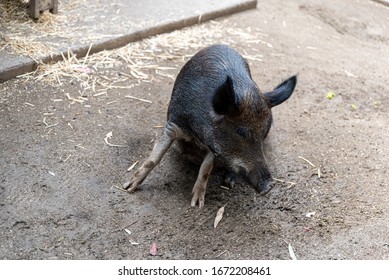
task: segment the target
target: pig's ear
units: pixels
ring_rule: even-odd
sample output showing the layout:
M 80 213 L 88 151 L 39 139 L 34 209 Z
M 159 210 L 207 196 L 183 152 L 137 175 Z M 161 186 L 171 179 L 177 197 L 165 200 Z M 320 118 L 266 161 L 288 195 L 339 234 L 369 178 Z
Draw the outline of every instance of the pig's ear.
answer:
M 225 83 L 220 86 L 216 91 L 213 98 L 213 107 L 215 112 L 220 115 L 226 115 L 233 116 L 238 115 L 240 111 L 239 109 L 240 105 L 239 96 L 235 92 L 233 88 L 233 81 L 228 75 Z
M 270 107 L 273 107 L 280 104 L 289 98 L 293 92 L 295 88 L 297 81 L 297 76 L 293 76 L 291 77 L 280 84 L 272 91 L 267 93 L 265 93 L 265 95 L 267 102 Z

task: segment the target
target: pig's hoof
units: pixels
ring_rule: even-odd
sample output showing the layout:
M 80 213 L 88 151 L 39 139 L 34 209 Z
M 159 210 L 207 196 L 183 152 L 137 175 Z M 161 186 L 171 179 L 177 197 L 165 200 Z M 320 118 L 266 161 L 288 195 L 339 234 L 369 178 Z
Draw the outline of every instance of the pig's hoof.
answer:
M 225 185 L 228 187 L 233 188 L 237 186 L 237 187 L 241 186 L 241 183 L 238 176 L 234 173 L 232 172 L 228 172 L 225 177 L 223 183 Z
M 191 202 L 191 206 L 193 207 L 197 206 L 196 205 L 198 201 L 199 208 L 202 208 L 204 205 L 204 197 L 201 198 L 200 196 L 200 198 L 195 195 L 193 195 Z
M 199 209 L 200 207 L 201 209 L 204 205 L 205 199 L 205 190 L 202 190 L 202 189 L 195 186 L 192 191 L 193 195 L 191 201 L 191 206 L 194 207 L 195 207 L 198 202 Z
M 137 188 L 139 183 L 135 180 L 131 179 L 131 180 L 123 184 L 123 188 L 129 192 L 134 192 Z
M 273 184 L 271 182 L 271 178 L 270 180 L 266 180 L 263 184 L 260 190 L 259 189 L 259 193 L 262 197 L 263 196 L 270 192 L 273 187 Z

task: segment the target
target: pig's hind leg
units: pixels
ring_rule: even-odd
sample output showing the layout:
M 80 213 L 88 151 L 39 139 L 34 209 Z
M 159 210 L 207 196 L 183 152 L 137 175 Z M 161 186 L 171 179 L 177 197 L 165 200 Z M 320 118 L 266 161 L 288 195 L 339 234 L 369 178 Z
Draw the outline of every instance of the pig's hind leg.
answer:
M 209 151 L 206 155 L 200 167 L 199 173 L 195 184 L 192 191 L 193 196 L 191 202 L 191 206 L 193 207 L 197 205 L 197 201 L 200 209 L 204 206 L 205 197 L 205 193 L 208 180 L 209 177 L 213 167 L 214 161 L 214 157 L 213 153 Z
M 181 130 L 175 124 L 167 123 L 160 138 L 155 144 L 153 150 L 148 158 L 143 164 L 134 174 L 129 181 L 124 184 L 123 188 L 131 192 L 135 191 L 140 184 L 141 184 L 151 171 L 160 161 L 174 140 L 181 134 Z

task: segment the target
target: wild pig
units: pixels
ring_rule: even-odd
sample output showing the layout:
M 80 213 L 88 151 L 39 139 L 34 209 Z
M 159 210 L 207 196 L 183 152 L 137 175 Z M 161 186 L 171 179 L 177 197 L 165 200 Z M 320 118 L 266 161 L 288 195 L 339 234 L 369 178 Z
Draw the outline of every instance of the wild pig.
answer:
M 158 164 L 174 140 L 178 142 L 180 149 L 192 159 L 201 157 L 202 161 L 196 182 L 192 191 L 191 206 L 203 207 L 207 182 L 215 162 L 230 170 L 226 181 L 232 185 L 236 182 L 236 178 L 242 178 L 256 189 L 261 195 L 267 193 L 271 188 L 271 175 L 263 153 L 263 140 L 267 135 L 272 123 L 272 117 L 271 108 L 282 103 L 290 97 L 296 85 L 297 77 L 293 76 L 278 85 L 273 91 L 263 94 L 252 79 L 248 63 L 236 51 L 225 45 L 213 45 L 200 51 L 189 60 L 180 71 L 175 82 L 167 115 L 167 122 L 161 137 L 155 144 L 150 156 L 123 187 L 130 192 L 134 191 L 143 181 L 154 167 Z

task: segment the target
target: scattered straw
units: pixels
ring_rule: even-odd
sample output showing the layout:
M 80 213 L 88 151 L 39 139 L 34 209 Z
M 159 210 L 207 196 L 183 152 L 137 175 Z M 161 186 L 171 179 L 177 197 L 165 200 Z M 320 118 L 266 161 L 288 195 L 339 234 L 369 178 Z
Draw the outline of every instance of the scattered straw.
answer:
M 314 168 L 314 171 L 316 168 L 316 172 L 319 179 L 321 178 L 321 172 L 320 167 L 317 168 L 314 164 L 305 158 L 301 156 L 297 157 L 305 161 Z
M 305 158 L 301 156 L 297 157 L 305 161 L 310 165 L 315 168 L 316 166 L 311 162 Z
M 82 103 L 86 100 L 88 99 L 86 98 L 81 97 L 75 98 L 76 97 L 71 97 L 69 93 L 65 93 L 66 97 L 74 103 Z
M 294 252 L 293 248 L 291 244 L 288 244 L 288 249 L 290 256 L 292 260 L 297 260 L 297 258 Z
M 225 250 L 223 251 L 214 257 L 217 258 L 221 256 L 226 253 L 230 253 L 229 252 L 228 250 Z
M 126 97 L 132 99 L 133 99 L 144 102 L 148 103 L 152 103 L 152 101 L 136 97 L 128 95 L 124 97 Z
M 114 100 L 109 100 L 112 91 L 130 90 L 142 83 L 153 83 L 162 79 L 175 79 L 180 66 L 196 53 L 200 49 L 211 44 L 220 43 L 235 45 L 239 42 L 245 42 L 245 49 L 240 51 L 246 59 L 258 62 L 264 61 L 264 57 L 249 44 L 263 44 L 270 47 L 270 43 L 266 41 L 268 35 L 257 29 L 247 28 L 243 29 L 233 26 L 227 19 L 222 21 L 212 21 L 164 34 L 159 35 L 133 43 L 118 49 L 90 54 L 93 44 L 104 38 L 114 37 L 113 35 L 101 34 L 99 28 L 86 24 L 82 26 L 73 24 L 81 19 L 87 23 L 96 22 L 95 14 L 82 14 L 80 8 L 89 9 L 90 0 L 64 1 L 58 14 L 54 15 L 45 12 L 37 22 L 29 18 L 26 3 L 19 7 L 14 0 L 7 0 L 0 2 L 0 49 L 12 53 L 29 56 L 37 62 L 38 66 L 36 71 L 18 77 L 23 79 L 46 83 L 52 86 L 63 87 L 69 83 L 80 85 L 80 96 L 75 97 L 73 93 L 65 95 L 72 104 L 83 104 L 86 100 L 83 95 L 110 103 L 119 100 L 116 95 Z M 62 54 L 62 60 L 56 63 L 42 64 L 40 58 L 44 55 L 55 53 L 65 45 L 72 45 L 72 42 L 83 43 L 89 47 L 85 57 L 81 58 L 69 50 Z M 125 97 L 151 104 L 153 99 L 145 99 L 142 95 L 138 97 L 127 93 Z M 103 10 L 105 5 L 112 5 L 108 3 L 102 3 L 103 6 L 94 8 Z M 129 28 L 133 27 L 130 22 L 124 22 Z M 47 40 L 51 35 L 55 40 Z
M 109 140 L 110 139 L 113 137 L 113 133 L 112 131 L 108 133 L 107 133 L 105 138 L 104 139 L 105 143 L 110 146 L 113 147 L 128 147 L 124 145 L 119 145 L 110 143 Z
M 13 35 L 7 36 L 0 34 L 3 40 L 3 46 L 0 45 L 1 49 L 5 49 L 9 48 L 12 49 L 12 52 L 21 55 L 27 56 L 34 60 L 34 61 L 39 62 L 41 57 L 48 54 L 53 54 L 54 50 L 53 47 L 46 43 L 38 41 L 41 38 L 37 38 L 32 36 L 17 36 Z
M 141 219 L 139 218 L 134 221 L 119 229 L 115 230 L 110 233 L 112 233 L 124 230 L 128 228 L 139 221 Z M 120 188 L 120 189 L 126 191 L 124 192 L 128 192 L 125 190 Z M 113 186 L 113 187 L 118 188 L 117 186 Z
M 87 15 L 99 12 L 104 12 L 109 4 L 102 3 L 94 6 L 93 11 L 90 11 L 91 0 L 84 0 L 72 1 L 68 0 L 60 1 L 60 8 L 58 14 L 52 14 L 47 11 L 41 14 L 38 20 L 33 20 L 29 14 L 29 0 L 1 0 L 0 5 L 0 50 L 6 49 L 9 53 L 28 56 L 37 61 L 42 57 L 59 50 L 65 45 L 76 43 L 86 43 L 91 41 L 114 36 L 105 34 L 100 34 L 99 27 L 94 24 L 97 20 L 93 17 Z M 100 25 L 105 24 L 101 21 Z M 85 24 L 78 24 L 82 22 Z
M 281 180 L 282 179 L 273 178 L 273 180 L 283 183 L 289 184 L 288 188 L 287 189 L 291 188 L 295 185 L 297 184 L 297 183 L 289 181 Z
M 24 102 L 24 104 L 29 105 L 27 106 L 35 107 L 35 105 L 28 102 Z
M 136 165 L 138 162 L 137 160 L 136 162 L 131 165 L 127 170 L 128 172 L 132 170 Z
M 70 154 L 63 160 L 61 161 L 64 163 L 66 163 L 69 159 L 71 156 L 71 154 Z
M 54 15 L 50 13 L 43 13 L 38 21 L 34 21 L 29 15 L 28 0 L 21 0 L 17 1 L 13 0 L 2 0 L 0 4 L 0 40 L 0 50 L 6 50 L 10 53 L 27 56 L 36 61 L 40 61 L 40 58 L 48 54 L 52 54 L 56 48 L 60 47 L 58 43 L 46 41 L 47 36 L 67 37 L 68 32 L 59 22 L 65 23 L 65 17 L 58 15 Z

